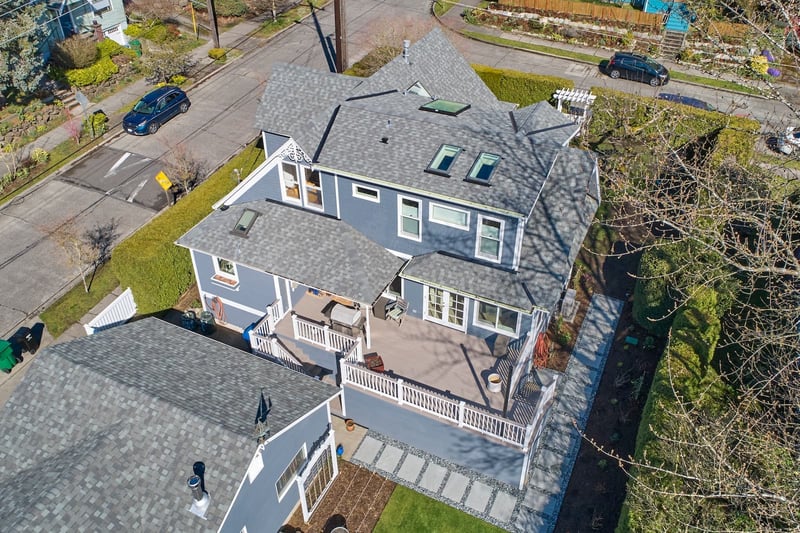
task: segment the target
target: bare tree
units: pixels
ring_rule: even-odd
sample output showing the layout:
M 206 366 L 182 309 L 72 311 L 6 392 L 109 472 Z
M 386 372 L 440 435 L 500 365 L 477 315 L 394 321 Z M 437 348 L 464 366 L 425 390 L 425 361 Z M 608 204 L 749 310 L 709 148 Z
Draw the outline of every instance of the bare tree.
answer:
M 197 158 L 193 152 L 183 143 L 169 144 L 169 150 L 165 159 L 167 175 L 178 186 L 173 193 L 177 195 L 189 192 L 205 177 L 208 171 L 207 162 Z
M 120 236 L 117 232 L 118 221 L 113 219 L 105 225 L 97 225 L 90 229 L 84 231 L 74 218 L 50 228 L 43 228 L 65 253 L 69 264 L 75 267 L 81 277 L 85 291 L 89 293 L 91 286 L 91 279 L 99 266 L 109 259 L 112 243 Z

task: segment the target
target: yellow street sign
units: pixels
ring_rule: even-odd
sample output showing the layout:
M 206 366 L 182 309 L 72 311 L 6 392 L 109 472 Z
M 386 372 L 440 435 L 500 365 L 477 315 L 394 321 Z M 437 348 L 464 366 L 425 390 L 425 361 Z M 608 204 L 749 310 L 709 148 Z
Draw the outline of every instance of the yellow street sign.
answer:
M 165 191 L 170 189 L 173 185 L 172 183 L 163 171 L 160 171 L 155 177 L 156 180 Z

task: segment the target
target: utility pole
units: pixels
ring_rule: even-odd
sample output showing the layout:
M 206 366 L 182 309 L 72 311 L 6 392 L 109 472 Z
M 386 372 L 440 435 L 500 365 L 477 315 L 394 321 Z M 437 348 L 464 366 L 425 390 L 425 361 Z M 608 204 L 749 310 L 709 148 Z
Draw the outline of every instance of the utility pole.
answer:
M 216 16 L 214 5 L 214 0 L 208 0 L 208 10 L 210 21 L 212 36 L 213 43 L 215 48 L 220 48 L 219 34 Z
M 343 73 L 348 66 L 346 44 L 346 26 L 344 0 L 334 0 L 335 26 L 335 67 L 337 73 Z

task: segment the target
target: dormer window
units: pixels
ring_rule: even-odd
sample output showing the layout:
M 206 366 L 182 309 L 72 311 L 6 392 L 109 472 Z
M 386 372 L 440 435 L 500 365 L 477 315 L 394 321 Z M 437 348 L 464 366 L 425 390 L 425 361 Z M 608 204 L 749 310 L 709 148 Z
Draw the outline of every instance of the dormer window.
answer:
M 446 176 L 450 176 L 450 170 L 456 158 L 462 149 L 456 146 L 446 144 L 442 144 L 436 154 L 429 164 L 426 170 L 428 172 Z
M 437 99 L 423 105 L 418 109 L 426 111 L 454 116 L 458 115 L 471 107 L 471 105 L 462 103 L 439 99 Z
M 475 161 L 467 176 L 467 180 L 485 184 L 488 184 L 500 160 L 500 156 L 485 152 L 481 152 Z
M 259 214 L 258 212 L 250 209 L 245 209 L 237 221 L 231 233 L 246 237 Z

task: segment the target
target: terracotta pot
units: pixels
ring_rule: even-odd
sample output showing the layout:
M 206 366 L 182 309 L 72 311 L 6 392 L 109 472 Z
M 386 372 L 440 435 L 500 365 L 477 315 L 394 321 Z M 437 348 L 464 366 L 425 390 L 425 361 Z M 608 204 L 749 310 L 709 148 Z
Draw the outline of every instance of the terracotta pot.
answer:
M 352 419 L 346 419 L 345 422 L 345 426 L 347 431 L 352 431 L 355 429 L 355 425 Z

